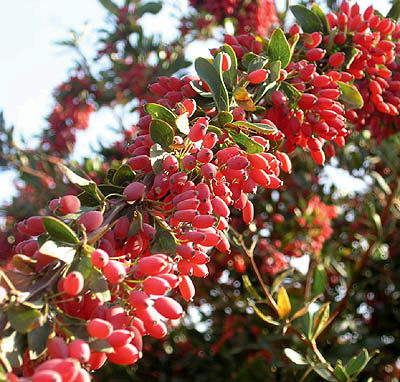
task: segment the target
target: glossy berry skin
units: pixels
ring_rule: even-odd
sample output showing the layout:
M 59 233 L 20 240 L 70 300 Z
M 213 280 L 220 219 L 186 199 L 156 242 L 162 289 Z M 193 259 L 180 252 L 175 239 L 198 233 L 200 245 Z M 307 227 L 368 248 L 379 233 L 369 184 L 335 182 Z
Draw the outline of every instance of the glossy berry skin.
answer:
M 90 321 L 89 322 L 87 328 L 89 334 L 93 337 L 98 339 L 102 339 L 108 337 L 111 333 L 113 329 L 113 328 L 110 322 L 104 320 L 102 319 L 96 318 Z
M 259 69 L 249 73 L 248 78 L 251 84 L 258 84 L 266 80 L 268 76 L 269 73 L 268 70 L 263 69 Z
M 77 212 L 80 208 L 81 204 L 79 198 L 73 195 L 66 195 L 61 198 L 59 204 L 59 210 L 60 214 L 65 215 Z
M 123 281 L 126 275 L 126 271 L 124 266 L 121 262 L 114 260 L 110 260 L 107 264 L 103 269 L 104 276 L 105 276 L 107 280 L 111 283 L 117 284 Z
M 91 232 L 95 230 L 100 227 L 103 222 L 103 216 L 101 212 L 97 211 L 90 211 L 82 215 L 78 221 L 78 224 L 82 224 L 86 229 L 87 232 Z
M 97 249 L 91 253 L 91 261 L 94 266 L 101 269 L 108 264 L 109 260 L 109 258 L 108 253 L 101 249 Z
M 63 382 L 63 380 L 59 373 L 55 371 L 51 370 L 41 370 L 43 371 L 35 372 L 35 373 L 32 377 L 31 381 L 34 382 Z
M 88 344 L 84 341 L 80 339 L 75 339 L 68 344 L 68 348 L 69 356 L 78 360 L 79 362 L 84 363 L 88 362 L 88 361 L 90 357 L 90 348 Z
M 48 340 L 47 345 L 47 350 L 50 357 L 54 359 L 57 358 L 67 358 L 68 356 L 68 347 L 66 343 L 63 338 L 59 337 L 52 337 L 54 338 Z
M 139 356 L 139 353 L 137 349 L 134 345 L 128 344 L 127 345 L 114 349 L 113 353 L 106 354 L 109 361 L 115 364 L 120 365 L 130 365 L 134 363 L 138 360 Z
M 130 184 L 124 189 L 123 195 L 127 196 L 126 200 L 129 201 L 135 201 L 141 199 L 144 195 L 145 189 L 145 185 L 142 183 L 138 182 L 134 182 Z
M 80 293 L 82 290 L 84 286 L 84 279 L 82 274 L 81 273 L 77 271 L 72 271 L 74 272 L 69 273 L 65 279 L 64 278 L 63 287 L 64 291 L 68 294 L 74 296 Z

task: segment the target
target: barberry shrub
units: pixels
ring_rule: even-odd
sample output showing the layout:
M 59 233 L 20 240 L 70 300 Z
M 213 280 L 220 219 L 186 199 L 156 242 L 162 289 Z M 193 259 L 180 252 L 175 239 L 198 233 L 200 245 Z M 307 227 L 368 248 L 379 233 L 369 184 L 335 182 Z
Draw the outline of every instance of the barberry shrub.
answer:
M 137 366 L 136 378 L 152 376 L 204 380 L 305 380 L 352 381 L 369 376 L 388 380 L 396 377 L 397 315 L 398 194 L 400 145 L 398 139 L 398 50 L 400 26 L 396 22 L 399 11 L 396 4 L 385 18 L 369 7 L 362 14 L 358 6 L 343 2 L 337 12 L 326 15 L 315 3 L 310 9 L 300 5 L 290 7 L 298 22 L 287 30 L 269 27 L 278 21 L 273 11 L 267 19 L 264 7 L 274 9 L 272 2 L 190 2 L 203 12 L 214 13 L 216 23 L 229 16 L 237 19 L 237 35 L 225 35 L 222 45 L 211 50 L 212 58 L 197 58 L 193 64 L 197 75 L 170 76 L 187 65 L 176 57 L 185 44 L 176 42 L 174 55 L 164 46 L 158 50 L 159 61 L 151 66 L 144 56 L 118 51 L 134 32 L 144 39 L 138 19 L 145 13 L 158 13 L 157 2 L 119 8 L 110 1 L 101 1 L 113 16 L 115 26 L 98 55 L 112 57 L 112 66 L 101 80 L 82 72 L 56 90 L 57 105 L 49 118 L 50 128 L 42 135 L 47 163 L 39 171 L 48 172 L 47 182 L 67 180 L 70 188 L 49 197 L 48 205 L 17 223 L 12 259 L 0 273 L 1 340 L 0 345 L 1 379 L 15 381 L 85 381 L 115 373 L 108 365 Z M 76 131 L 87 128 L 89 114 L 102 106 L 127 103 L 132 97 L 138 100 L 139 121 L 112 149 L 102 151 L 105 159 L 87 173 L 57 160 L 57 152 L 65 157 L 74 144 Z M 329 187 L 321 170 L 330 157 L 355 176 L 369 179 L 357 197 L 343 194 L 343 177 Z M 192 327 L 193 311 L 205 318 Z M 201 324 L 207 328 L 206 342 L 200 340 Z M 183 370 L 181 359 L 189 361 L 191 371 Z M 170 354 L 164 368 L 153 369 Z M 116 52 L 125 58 L 115 63 Z

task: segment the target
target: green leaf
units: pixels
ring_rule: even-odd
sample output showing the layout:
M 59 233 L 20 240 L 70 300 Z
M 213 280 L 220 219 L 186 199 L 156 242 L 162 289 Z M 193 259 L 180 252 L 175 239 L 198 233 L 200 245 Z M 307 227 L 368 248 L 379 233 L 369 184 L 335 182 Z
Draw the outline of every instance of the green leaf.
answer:
M 350 109 L 359 109 L 363 107 L 363 99 L 361 95 L 357 89 L 353 86 L 347 84 L 340 81 L 337 81 L 341 94 L 339 99 L 340 99 L 345 106 Z
M 275 320 L 270 316 L 265 314 L 249 299 L 248 300 L 248 301 L 251 306 L 254 310 L 257 315 L 264 321 L 270 324 L 275 326 L 279 326 L 280 324 L 279 322 Z
M 88 279 L 87 280 L 88 289 L 100 299 L 103 303 L 111 300 L 111 294 L 109 289 L 108 284 L 102 272 L 96 269 L 93 269 Z
M 8 308 L 7 315 L 9 321 L 11 326 L 16 330 L 21 333 L 27 333 L 33 329 L 39 322 L 41 318 L 41 313 L 36 309 L 30 308 L 23 305 L 13 305 Z
M 48 320 L 41 326 L 39 326 L 32 330 L 28 333 L 27 338 L 29 352 L 29 356 L 31 360 L 35 360 L 39 358 L 46 351 L 47 345 L 47 340 L 53 331 L 53 324 Z
M 154 103 L 147 103 L 144 107 L 145 111 L 149 114 L 155 119 L 158 119 L 163 121 L 167 123 L 172 126 L 175 125 L 175 121 L 177 117 L 174 113 L 165 107 L 161 105 Z
M 349 69 L 355 59 L 359 53 L 359 51 L 357 48 L 353 47 L 352 48 L 348 47 L 350 48 L 344 49 L 345 57 L 344 65 L 345 69 Z
M 57 164 L 63 174 L 67 177 L 70 182 L 82 190 L 86 192 L 96 200 L 100 203 L 102 203 L 104 198 L 94 181 L 83 178 L 75 173 L 65 166 L 61 164 Z
M 268 55 L 271 61 L 281 61 L 281 65 L 284 70 L 290 62 L 291 58 L 291 50 L 289 44 L 283 31 L 279 28 L 274 30 L 274 31 L 269 42 L 268 49 Z
M 323 29 L 323 33 L 328 34 L 330 30 L 329 24 L 327 18 L 325 14 L 319 6 L 315 3 L 313 3 L 311 9 L 314 14 L 318 17 L 321 23 Z
M 247 135 L 242 132 L 237 133 L 233 130 L 229 129 L 227 131 L 230 138 L 249 154 L 254 154 L 264 152 L 264 147 L 258 143 L 249 138 Z
M 274 81 L 278 81 L 280 77 L 280 71 L 282 67 L 281 61 L 277 60 L 277 61 L 272 62 L 269 69 L 270 71 L 269 80 L 273 82 Z
M 225 124 L 230 123 L 233 121 L 233 116 L 231 113 L 223 111 L 223 112 L 218 113 L 217 118 L 218 122 L 221 127 L 224 127 Z
M 151 253 L 160 253 L 172 255 L 176 255 L 176 244 L 174 235 L 160 224 L 157 224 L 156 231 L 156 235 L 153 244 L 151 248 Z
M 127 164 L 122 164 L 117 170 L 114 175 L 112 181 L 113 184 L 119 186 L 123 186 L 128 184 L 132 182 L 135 177 L 135 173 L 132 171 L 131 167 Z
M 174 131 L 172 127 L 167 123 L 162 120 L 158 119 L 153 119 L 150 124 L 150 136 L 153 142 L 160 144 L 162 148 L 163 148 L 167 151 L 169 150 L 169 146 L 173 143 L 174 139 Z
M 156 143 L 151 146 L 150 151 L 150 160 L 154 173 L 158 174 L 164 171 L 163 170 L 162 164 L 164 159 L 168 154 L 160 145 Z
M 118 14 L 119 10 L 118 6 L 110 0 L 99 0 L 100 2 L 103 6 L 105 8 L 110 12 L 116 15 Z
M 98 352 L 109 353 L 115 352 L 113 348 L 107 340 L 103 339 L 96 339 L 94 340 L 89 342 L 91 350 Z
M 227 44 L 224 44 L 222 48 L 223 51 L 228 54 L 231 60 L 231 65 L 228 71 L 224 72 L 223 71 L 223 76 L 225 84 L 227 85 L 228 89 L 232 91 L 235 87 L 237 84 L 237 58 L 235 53 L 231 46 Z
M 372 358 L 372 357 L 379 352 L 376 351 L 372 353 L 370 354 L 369 355 L 367 349 L 364 348 L 357 356 L 352 357 L 346 366 L 346 371 L 349 376 L 353 378 L 359 375 L 360 372 L 364 369 L 367 364 Z
M 135 16 L 141 17 L 146 13 L 156 14 L 160 12 L 162 8 L 162 4 L 159 2 L 148 2 L 144 4 L 135 9 Z
M 349 381 L 349 377 L 340 360 L 338 360 L 334 370 L 334 373 L 337 378 L 339 381 L 340 382 L 345 382 Z
M 312 340 L 315 340 L 318 336 L 323 330 L 329 319 L 330 314 L 329 303 L 327 303 L 322 306 L 320 310 L 315 314 L 313 322 L 313 331 Z
M 267 92 L 276 87 L 277 83 L 276 81 L 269 81 L 261 84 L 258 88 L 257 93 L 254 99 L 254 104 L 256 104 L 264 97 Z M 279 63 L 280 63 L 280 61 L 276 61 Z
M 192 81 L 191 80 L 190 85 L 194 91 L 195 90 L 198 94 L 200 96 L 206 98 L 212 98 L 213 96 L 211 92 L 206 92 L 200 85 L 198 81 Z M 196 97 L 196 101 L 198 104 L 198 100 Z
M 2 363 L 8 363 L 4 365 L 11 373 L 11 368 L 18 368 L 22 366 L 23 362 L 22 356 L 24 352 L 25 348 L 25 336 L 11 328 L 11 327 L 2 334 L 0 342 L 0 352 L 2 355 Z
M 318 264 L 315 268 L 314 270 L 312 288 L 312 295 L 314 296 L 322 294 L 326 291 L 327 283 L 327 277 L 325 269 L 323 265 L 322 264 Z
M 214 100 L 217 107 L 218 111 L 228 111 L 229 107 L 229 100 L 228 95 L 222 76 L 222 59 L 219 53 L 214 60 L 215 66 L 209 62 L 208 60 L 200 57 L 195 60 L 195 68 L 198 75 L 202 80 L 204 80 L 210 89 Z M 215 65 L 219 68 L 217 70 Z
M 305 33 L 323 32 L 323 27 L 320 18 L 313 12 L 302 5 L 294 5 L 289 8 L 295 16 L 296 20 L 302 28 Z
M 328 369 L 328 364 L 320 363 L 313 367 L 313 370 L 320 376 L 324 379 L 330 382 L 337 382 L 336 380 L 331 374 Z
M 236 121 L 232 123 L 232 124 L 236 126 L 239 126 L 243 128 L 247 131 L 257 134 L 266 135 L 273 135 L 277 133 L 277 132 L 276 128 L 265 123 L 253 123 L 245 121 Z
M 289 348 L 285 348 L 284 351 L 285 355 L 294 363 L 298 365 L 307 365 L 308 363 L 306 359 L 299 353 Z
M 74 244 L 78 244 L 80 241 L 75 232 L 67 225 L 58 219 L 54 217 L 49 216 L 47 217 L 43 217 L 42 220 L 43 225 L 46 230 L 53 239 L 60 241 Z
M 73 263 L 72 262 L 75 256 L 76 251 L 77 250 L 72 247 L 59 246 L 57 243 L 51 240 L 47 240 L 40 248 L 39 251 L 43 254 L 60 260 L 67 264 Z
M 399 19 L 400 15 L 400 1 L 395 1 L 393 4 L 392 8 L 389 11 L 386 17 L 386 18 L 390 18 L 396 21 Z
M 242 275 L 243 283 L 246 289 L 251 296 L 255 299 L 259 301 L 263 300 L 262 299 L 252 284 L 248 276 L 245 274 L 246 275 Z
M 291 84 L 285 81 L 282 81 L 280 84 L 280 90 L 282 90 L 286 96 L 291 100 L 289 101 L 295 102 L 299 100 L 301 98 L 302 94 L 298 89 Z
M 264 67 L 268 62 L 268 58 L 260 56 L 259 57 L 258 55 L 253 58 L 252 59 L 248 65 L 247 70 L 248 73 L 261 69 L 265 68 Z
M 182 133 L 186 135 L 188 135 L 190 130 L 188 114 L 189 113 L 185 112 L 177 117 L 175 120 L 175 124 L 178 130 Z
M 380 188 L 388 195 L 390 195 L 392 191 L 391 190 L 391 189 L 385 180 L 378 172 L 374 171 L 373 170 L 370 174 L 376 181 Z

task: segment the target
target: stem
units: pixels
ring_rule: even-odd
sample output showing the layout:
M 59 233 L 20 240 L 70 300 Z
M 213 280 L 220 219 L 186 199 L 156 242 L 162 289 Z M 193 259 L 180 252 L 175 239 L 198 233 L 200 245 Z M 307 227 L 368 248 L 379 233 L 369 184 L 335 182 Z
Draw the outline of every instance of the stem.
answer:
M 309 301 L 311 293 L 311 289 L 313 276 L 316 265 L 316 263 L 315 259 L 311 257 L 310 259 L 310 263 L 309 268 L 307 273 L 305 291 L 305 301 Z

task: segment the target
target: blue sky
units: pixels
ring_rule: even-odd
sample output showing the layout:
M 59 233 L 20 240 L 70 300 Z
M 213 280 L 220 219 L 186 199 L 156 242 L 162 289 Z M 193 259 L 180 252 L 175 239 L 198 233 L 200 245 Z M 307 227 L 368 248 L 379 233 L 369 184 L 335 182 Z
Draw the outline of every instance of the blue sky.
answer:
M 0 72 L 0 110 L 4 111 L 6 122 L 16 127 L 17 136 L 22 134 L 29 142 L 46 124 L 45 118 L 53 107 L 51 94 L 54 88 L 66 79 L 68 70 L 73 64 L 75 53 L 54 43 L 67 38 L 69 29 L 81 30 L 85 22 L 88 22 L 88 36 L 95 36 L 95 30 L 103 26 L 106 13 L 97 0 L 25 0 L 21 1 L 1 0 L 0 5 L 2 46 L 0 52 L 0 60 L 2 68 Z M 105 128 L 115 124 L 112 114 L 107 111 L 101 111 L 91 118 L 91 129 L 79 134 L 78 145 L 75 156 L 90 155 L 90 145 L 96 142 L 100 129 L 102 140 L 111 141 L 115 135 Z M 144 21 L 145 27 L 149 27 L 156 33 L 170 32 L 174 22 L 167 16 L 157 22 L 148 15 Z M 12 173 L 0 173 L 0 181 L 6 186 L 0 187 L 0 202 L 8 199 L 14 188 L 12 184 Z M 168 8 L 164 16 L 185 9 L 186 0 L 167 0 Z M 190 56 L 207 54 L 207 48 L 198 44 L 192 47 Z M 379 10 L 385 14 L 390 7 L 386 0 L 379 3 Z M 364 9 L 373 2 L 365 0 L 358 2 Z M 88 47 L 93 42 L 89 38 Z

